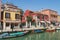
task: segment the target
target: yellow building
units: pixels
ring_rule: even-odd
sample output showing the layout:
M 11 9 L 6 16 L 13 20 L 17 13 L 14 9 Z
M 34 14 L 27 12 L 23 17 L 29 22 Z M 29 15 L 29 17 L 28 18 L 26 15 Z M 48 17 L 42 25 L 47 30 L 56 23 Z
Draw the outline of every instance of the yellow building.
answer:
M 13 27 L 14 28 L 20 28 L 20 24 L 21 20 L 20 21 L 21 10 L 20 12 L 21 8 L 20 10 L 17 6 L 10 4 L 3 4 L 2 6 L 1 19 L 1 28 L 5 30 L 10 29 Z
M 58 15 L 58 19 L 57 19 L 59 23 L 60 21 L 60 15 Z

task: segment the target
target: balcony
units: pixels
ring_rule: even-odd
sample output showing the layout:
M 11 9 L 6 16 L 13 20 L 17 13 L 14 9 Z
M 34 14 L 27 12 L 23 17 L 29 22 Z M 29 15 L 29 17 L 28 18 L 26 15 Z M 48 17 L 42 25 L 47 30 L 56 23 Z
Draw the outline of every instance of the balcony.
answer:
M 16 19 L 16 21 L 19 21 L 21 19 Z
M 6 21 L 10 21 L 12 19 L 9 18 L 5 18 Z
M 18 20 L 20 21 L 12 20 L 6 20 L 6 22 L 13 23 L 20 23 L 22 21 Z

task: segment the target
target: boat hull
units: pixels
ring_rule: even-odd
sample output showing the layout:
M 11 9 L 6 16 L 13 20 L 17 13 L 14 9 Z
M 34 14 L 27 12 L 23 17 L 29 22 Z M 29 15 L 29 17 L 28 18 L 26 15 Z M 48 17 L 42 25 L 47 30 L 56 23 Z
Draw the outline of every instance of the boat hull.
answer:
M 46 32 L 55 32 L 56 30 L 56 28 L 54 27 L 47 27 Z
M 47 29 L 49 30 L 46 30 L 46 32 L 55 32 L 56 30 L 55 29 L 51 30 Z
M 7 33 L 9 32 L 1 34 L 0 37 L 0 38 L 4 38 L 4 39 L 8 38 L 12 38 L 24 36 L 24 35 L 28 34 L 28 31 L 24 32 L 13 32 L 9 33 L 11 32 Z
M 31 34 L 32 33 L 41 33 L 46 31 L 46 29 L 35 29 L 37 30 L 32 30 Z
M 39 30 L 34 30 L 35 33 L 40 33 L 45 31 L 43 30 L 41 30 L 37 29 Z

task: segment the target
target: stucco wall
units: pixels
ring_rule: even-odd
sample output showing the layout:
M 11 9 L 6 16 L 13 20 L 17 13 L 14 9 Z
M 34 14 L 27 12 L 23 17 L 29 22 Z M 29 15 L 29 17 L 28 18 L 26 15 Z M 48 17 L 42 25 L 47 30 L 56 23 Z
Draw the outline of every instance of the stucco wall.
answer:
M 6 20 L 5 15 L 6 12 L 9 13 L 10 13 L 10 20 L 17 20 L 15 18 L 15 14 L 19 14 L 20 16 L 20 12 L 12 12 L 8 11 L 4 11 L 3 19 Z
M 60 15 L 58 15 L 58 22 L 60 22 Z

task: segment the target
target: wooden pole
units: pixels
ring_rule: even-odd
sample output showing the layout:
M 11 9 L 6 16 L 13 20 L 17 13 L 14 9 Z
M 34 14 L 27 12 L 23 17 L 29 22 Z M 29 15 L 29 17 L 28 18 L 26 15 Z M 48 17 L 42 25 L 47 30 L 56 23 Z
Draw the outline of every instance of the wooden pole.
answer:
M 27 18 L 25 16 L 26 24 L 26 29 L 28 26 Z
M 36 28 L 38 26 L 37 17 L 36 15 Z

